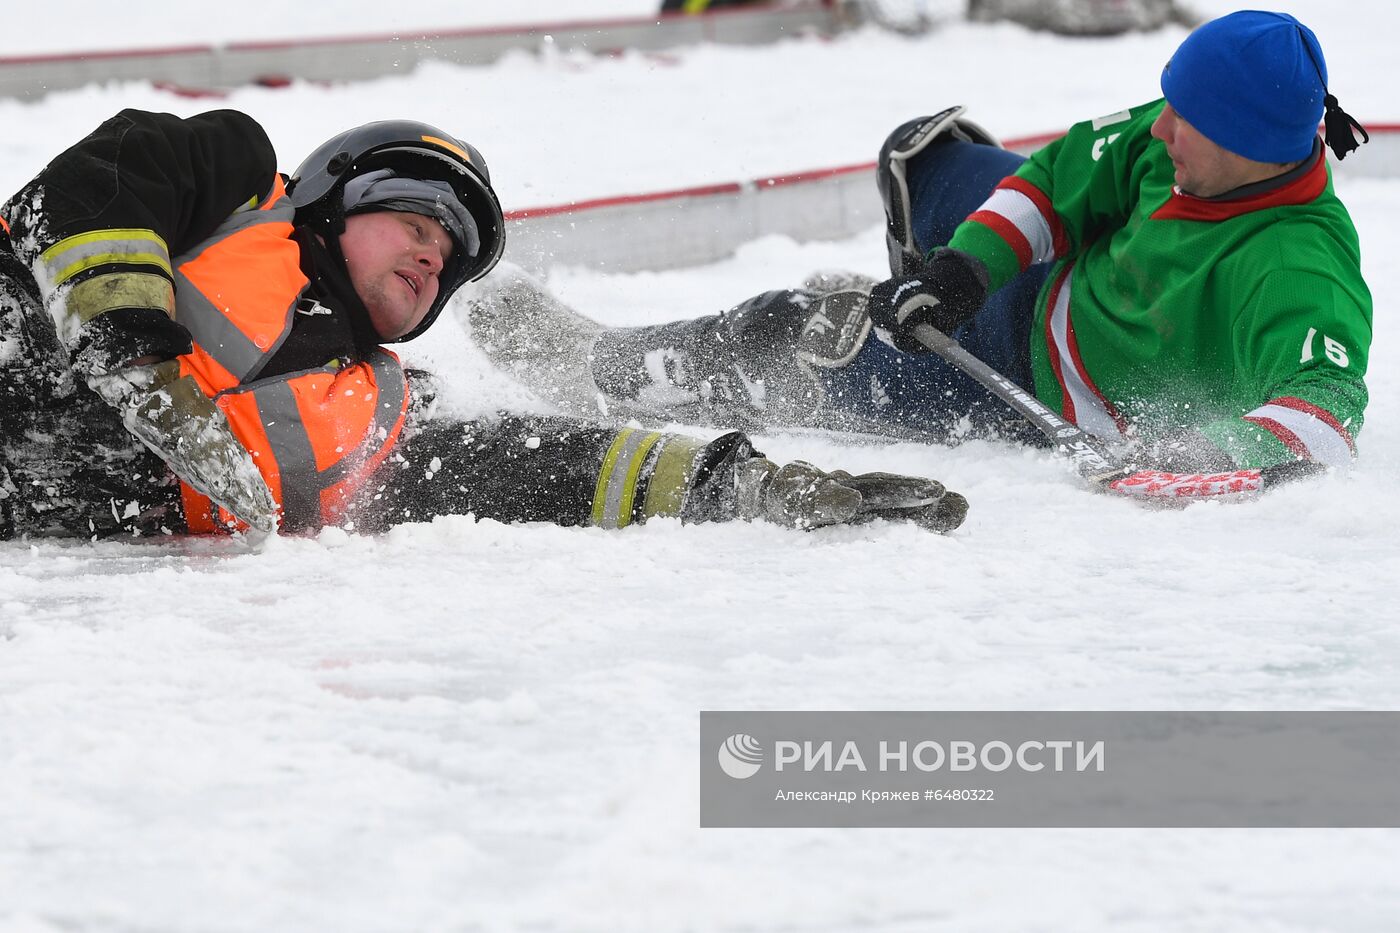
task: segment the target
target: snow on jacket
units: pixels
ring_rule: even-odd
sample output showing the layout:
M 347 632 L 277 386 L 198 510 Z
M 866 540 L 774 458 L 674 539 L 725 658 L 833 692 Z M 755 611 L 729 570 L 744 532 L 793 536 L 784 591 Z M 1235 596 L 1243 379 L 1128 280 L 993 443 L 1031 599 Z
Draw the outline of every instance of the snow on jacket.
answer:
M 284 531 L 336 522 L 369 531 L 446 514 L 474 514 L 482 518 L 620 527 L 661 514 L 706 522 L 735 516 L 733 477 L 738 465 L 757 455 L 743 434 L 730 433 L 708 443 L 683 436 L 603 427 L 565 418 L 499 416 L 473 419 L 434 418 L 430 377 L 402 369 L 396 356 L 367 341 L 344 268 L 306 232 L 297 228 L 266 133 L 250 117 L 230 110 L 186 118 L 127 110 L 60 155 L 1 210 L 11 230 L 0 278 L 24 278 L 11 293 L 35 296 L 0 316 L 0 346 L 26 347 L 42 360 L 0 368 L 0 396 L 25 409 L 8 413 L 31 442 L 21 452 L 24 481 L 12 484 L 23 501 L 0 514 L 0 538 L 23 534 L 97 535 L 168 532 L 177 530 L 139 443 L 121 429 L 114 412 L 71 376 L 106 372 L 142 357 L 175 358 L 224 411 L 236 436 L 249 449 L 283 510 Z M 211 514 L 209 501 L 186 487 L 179 498 L 188 531 L 219 531 L 228 517 Z M 75 418 L 93 422 L 91 430 L 68 430 Z M 54 443 L 90 449 L 49 450 Z M 9 272 L 12 261 L 31 274 Z
M 7 209 L 17 253 L 30 264 L 61 339 L 73 352 L 80 373 L 102 372 L 138 357 L 178 355 L 182 375 L 191 374 L 226 415 L 237 439 L 247 448 L 283 510 L 283 527 L 293 530 L 336 521 L 348 500 L 384 458 L 402 428 L 408 401 L 403 373 L 395 356 L 379 349 L 355 354 L 350 336 L 307 349 L 295 362 L 277 358 L 291 335 L 311 283 L 302 269 L 302 249 L 293 235 L 293 213 L 266 134 L 250 117 L 230 110 L 187 119 L 124 110 L 56 159 Z M 185 518 L 190 531 L 209 532 L 228 526 L 229 516 L 214 513 L 208 499 L 187 486 L 183 490 Z

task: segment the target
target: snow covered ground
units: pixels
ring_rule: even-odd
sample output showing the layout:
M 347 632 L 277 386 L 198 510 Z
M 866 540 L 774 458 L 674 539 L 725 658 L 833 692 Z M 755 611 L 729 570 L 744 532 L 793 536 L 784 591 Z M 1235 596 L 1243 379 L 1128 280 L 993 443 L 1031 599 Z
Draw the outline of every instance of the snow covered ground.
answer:
M 668 521 L 614 533 L 443 519 L 369 539 L 334 529 L 251 553 L 232 540 L 0 545 L 0 931 L 586 930 L 1232 930 L 1392 930 L 1400 913 L 1400 831 L 698 830 L 697 718 L 699 709 L 1400 709 L 1400 493 L 1400 352 L 1387 314 L 1400 298 L 1400 181 L 1343 179 L 1338 187 L 1356 218 L 1377 310 L 1368 417 L 1356 470 L 1250 504 L 1154 513 L 1085 492 L 1054 458 L 997 445 L 857 447 L 806 437 L 762 438 L 768 453 L 854 469 L 884 468 L 938 476 L 973 502 L 968 525 L 946 539 L 891 525 L 803 534 L 750 525 L 685 528 Z M 215 104 L 246 108 L 267 125 L 288 163 L 344 124 L 406 114 L 454 128 L 486 151 L 508 208 L 867 160 L 894 122 L 960 98 L 1002 136 L 1031 133 L 1153 97 L 1157 70 L 1183 32 L 1080 42 L 995 27 L 954 26 L 917 41 L 872 33 L 754 50 L 708 48 L 611 60 L 513 58 L 489 69 L 432 68 L 367 85 L 239 91 L 223 102 L 190 101 L 131 84 L 54 95 L 38 104 L 1 103 L 0 167 L 0 189 L 13 190 L 57 148 L 123 105 L 191 113 Z M 567 301 L 613 323 L 704 313 L 824 267 L 882 268 L 880 232 L 808 246 L 768 238 L 709 268 L 623 276 L 556 268 L 549 281 Z M 1362 119 L 1395 122 L 1392 3 L 1288 3 L 1321 35 L 1342 104 Z M 447 377 L 450 403 L 466 411 L 536 406 L 446 321 L 408 351 Z M 387 14 L 365 3 L 345 7 L 376 32 Z M 109 19 L 110 45 L 140 43 Z

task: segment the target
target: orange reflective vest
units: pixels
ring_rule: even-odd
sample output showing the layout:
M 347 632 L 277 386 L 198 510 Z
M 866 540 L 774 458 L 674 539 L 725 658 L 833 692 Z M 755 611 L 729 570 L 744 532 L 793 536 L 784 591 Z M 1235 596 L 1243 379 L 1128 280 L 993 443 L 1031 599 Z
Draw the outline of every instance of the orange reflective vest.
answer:
M 270 196 L 259 204 L 251 203 L 233 214 L 204 241 L 173 260 L 177 321 L 190 331 L 195 349 L 179 358 L 182 375 L 191 374 L 225 414 L 237 439 L 249 450 L 281 509 L 284 531 L 338 522 L 352 496 L 386 457 L 402 430 L 408 405 L 407 383 L 396 355 L 379 348 L 363 361 L 333 360 L 316 369 L 260 378 L 256 375 L 291 333 L 297 304 L 310 283 L 300 269 L 300 248 L 292 237 L 293 208 L 278 177 Z M 232 528 L 232 517 L 188 485 L 182 487 L 185 516 L 190 532 L 209 533 Z

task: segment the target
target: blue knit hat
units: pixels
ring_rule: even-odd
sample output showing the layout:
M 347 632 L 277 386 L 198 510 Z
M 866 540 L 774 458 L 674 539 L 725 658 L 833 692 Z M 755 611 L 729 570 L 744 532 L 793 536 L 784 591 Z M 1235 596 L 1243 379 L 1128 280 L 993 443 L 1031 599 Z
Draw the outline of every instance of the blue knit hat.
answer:
M 1326 64 L 1316 36 L 1293 16 L 1277 12 L 1239 11 L 1209 22 L 1192 32 L 1173 55 L 1161 74 L 1161 88 L 1169 104 L 1183 119 L 1217 145 L 1254 161 L 1277 163 L 1300 161 L 1311 154 L 1327 96 Z

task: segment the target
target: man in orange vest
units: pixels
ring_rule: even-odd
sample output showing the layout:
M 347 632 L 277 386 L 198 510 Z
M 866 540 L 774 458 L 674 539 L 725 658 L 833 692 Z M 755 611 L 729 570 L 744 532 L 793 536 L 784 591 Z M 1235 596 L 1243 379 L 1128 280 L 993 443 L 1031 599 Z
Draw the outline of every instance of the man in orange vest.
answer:
M 382 345 L 414 338 L 432 325 L 457 287 L 490 271 L 504 248 L 504 222 L 485 161 L 474 147 L 434 127 L 411 121 L 380 121 L 343 132 L 316 149 L 288 179 L 280 175 L 266 132 L 244 113 L 217 111 L 188 118 L 126 110 L 61 154 L 0 210 L 0 537 L 299 531 L 333 523 L 370 530 L 447 513 L 618 527 L 664 514 L 692 521 L 762 518 L 799 528 L 891 517 L 945 532 L 961 523 L 967 503 L 935 482 L 910 476 L 828 474 L 800 461 L 778 468 L 736 431 L 711 442 L 676 435 L 608 428 L 571 419 L 506 417 L 467 422 L 431 418 L 432 385 Z

